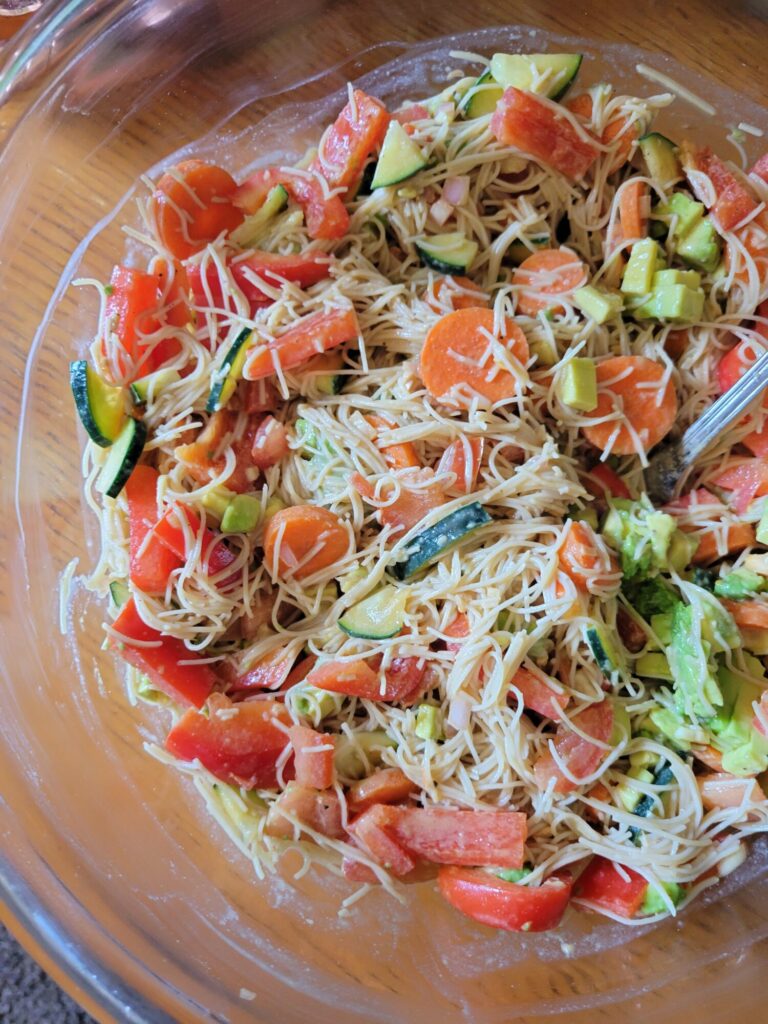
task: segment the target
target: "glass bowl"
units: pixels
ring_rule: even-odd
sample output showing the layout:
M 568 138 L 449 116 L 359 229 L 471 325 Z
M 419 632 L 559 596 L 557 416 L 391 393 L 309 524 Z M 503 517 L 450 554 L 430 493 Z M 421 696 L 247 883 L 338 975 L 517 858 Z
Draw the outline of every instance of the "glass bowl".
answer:
M 727 27 L 713 2 L 665 9 L 662 46 L 656 20 L 642 19 L 642 3 L 622 14 L 608 1 L 582 5 L 474 2 L 469 10 L 435 0 L 282 0 L 209 0 L 70 1 L 49 3 L 22 33 L 0 74 L 3 131 L 13 124 L 0 159 L 0 317 L 2 321 L 2 472 L 0 618 L 0 877 L 6 922 L 84 1005 L 103 1021 L 399 1022 L 532 1021 L 569 1011 L 571 1021 L 680 1022 L 693 1007 L 707 1006 L 711 1020 L 736 1021 L 762 1007 L 758 974 L 768 932 L 768 878 L 764 844 L 735 876 L 679 918 L 633 930 L 573 915 L 558 934 L 530 937 L 495 933 L 465 920 L 439 901 L 431 885 L 414 886 L 407 906 L 376 892 L 338 915 L 349 886 L 318 871 L 294 882 L 289 863 L 280 878 L 262 881 L 206 812 L 188 779 L 148 757 L 141 744 L 159 737 L 162 723 L 128 704 L 116 664 L 100 648 L 102 609 L 76 582 L 60 634 L 59 578 L 73 557 L 85 573 L 96 558 L 94 525 L 81 500 L 80 439 L 67 382 L 67 360 L 85 351 L 95 325 L 96 297 L 68 285 L 77 276 L 105 277 L 125 246 L 119 223 L 135 219 L 131 199 L 137 178 L 180 150 L 217 156 L 234 171 L 269 151 L 296 157 L 337 107 L 346 79 L 358 79 L 386 100 L 418 98 L 445 75 L 449 49 L 579 49 L 586 53 L 584 83 L 608 77 L 647 91 L 652 87 L 634 71 L 639 59 L 675 77 L 719 106 L 716 118 L 683 104 L 673 123 L 723 144 L 724 126 L 743 121 L 768 129 L 757 73 L 768 36 L 757 6 L 732 4 Z M 667 45 L 680 52 L 686 69 L 664 55 Z M 625 45 L 628 38 L 657 52 L 643 54 Z M 726 77 L 739 93 L 713 83 Z

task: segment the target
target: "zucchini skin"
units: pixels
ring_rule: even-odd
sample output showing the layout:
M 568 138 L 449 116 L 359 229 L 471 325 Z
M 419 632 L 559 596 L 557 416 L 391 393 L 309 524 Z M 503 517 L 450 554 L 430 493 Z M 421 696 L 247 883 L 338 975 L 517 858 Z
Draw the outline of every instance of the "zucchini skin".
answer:
M 477 501 L 456 510 L 419 534 L 407 549 L 405 559 L 390 568 L 391 574 L 401 581 L 409 578 L 426 567 L 470 533 L 492 521 L 492 517 Z
M 112 448 L 110 455 L 101 472 L 99 479 L 99 489 L 108 497 L 117 498 L 139 460 L 148 436 L 147 425 L 141 420 L 129 419 Z
M 94 406 L 99 396 L 99 389 L 112 391 L 117 389 L 112 388 L 96 376 L 86 360 L 71 361 L 69 367 L 70 385 L 78 414 L 83 426 L 91 440 L 101 447 L 108 448 L 114 443 L 116 436 L 110 437 L 106 430 L 99 423 L 97 417 L 97 410 Z M 93 383 L 89 388 L 89 381 Z
M 220 369 L 214 380 L 208 398 L 205 409 L 207 413 L 211 414 L 225 407 L 238 380 L 232 378 L 232 370 L 248 342 L 252 332 L 249 328 L 243 328 L 237 336 L 227 352 Z M 227 386 L 231 384 L 232 386 L 227 394 Z

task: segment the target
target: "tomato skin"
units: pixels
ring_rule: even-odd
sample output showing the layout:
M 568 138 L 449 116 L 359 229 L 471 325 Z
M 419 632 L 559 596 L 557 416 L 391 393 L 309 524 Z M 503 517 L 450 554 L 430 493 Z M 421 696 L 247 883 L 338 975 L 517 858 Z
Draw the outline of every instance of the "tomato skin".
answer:
M 320 790 L 331 788 L 335 781 L 334 756 L 335 737 L 301 725 L 293 725 L 289 731 L 290 740 L 293 747 L 296 778 L 298 784 Z
M 165 636 L 144 622 L 139 615 L 134 599 L 130 598 L 122 608 L 118 617 L 113 624 L 115 631 L 130 639 L 155 642 L 155 647 L 137 647 L 125 644 L 116 638 L 110 638 L 109 647 L 117 651 L 124 660 L 148 676 L 155 687 L 181 703 L 198 708 L 203 706 L 217 680 L 209 664 L 197 664 L 200 657 L 188 649 L 182 641 L 174 637 Z
M 354 102 L 348 102 L 324 136 L 314 166 L 325 178 L 331 188 L 341 187 L 348 188 L 361 176 L 366 159 L 382 142 L 390 119 L 386 109 L 380 102 L 356 88 L 353 94 Z
M 266 655 L 245 671 L 233 679 L 231 689 L 238 691 L 260 689 L 277 690 L 287 681 L 295 661 L 295 656 L 281 647 L 271 653 Z
M 348 807 L 350 814 L 359 814 L 376 804 L 385 804 L 398 803 L 407 799 L 409 795 L 416 792 L 418 788 L 399 768 L 382 768 L 371 775 L 355 783 L 350 787 L 347 799 Z
M 620 498 L 631 499 L 630 491 L 622 478 L 605 463 L 599 463 L 582 476 L 585 488 L 596 497 L 605 501 L 611 498 Z
M 468 616 L 464 613 L 458 613 L 443 631 L 445 635 L 455 638 L 446 642 L 446 650 L 453 654 L 459 653 L 461 649 L 463 641 L 470 633 Z
M 768 184 L 768 152 L 759 158 L 750 170 L 749 173 L 755 175 Z
M 427 668 L 427 664 L 425 660 L 415 656 L 393 657 L 389 666 L 384 670 L 386 699 L 393 700 L 407 704 L 413 703 L 417 698 L 421 696 L 425 688 L 425 679 Z
M 263 470 L 274 466 L 289 454 L 289 448 L 286 427 L 272 416 L 266 416 L 256 430 L 251 448 L 251 458 L 254 465 Z
M 576 778 L 586 777 L 597 769 L 608 753 L 604 748 L 587 741 L 564 725 L 559 725 L 553 741 L 559 758 Z M 609 743 L 613 730 L 614 717 L 613 706 L 609 699 L 588 706 L 574 717 L 573 721 L 581 731 L 603 743 Z M 542 790 L 555 778 L 554 793 L 570 793 L 578 786 L 561 772 L 550 751 L 541 755 L 534 768 L 535 779 Z
M 614 862 L 599 856 L 595 856 L 576 882 L 574 896 L 586 900 L 619 916 L 630 919 L 638 912 L 644 900 L 648 887 L 648 881 L 632 869 L 622 865 L 622 869 L 629 877 L 628 882 L 620 875 Z
M 374 804 L 357 817 L 348 827 L 348 831 L 353 840 L 365 849 L 374 859 L 397 876 L 407 875 L 416 868 L 416 862 L 411 856 L 390 833 L 396 809 L 385 804 Z
M 725 354 L 718 363 L 716 374 L 720 393 L 722 394 L 731 389 L 757 359 L 757 354 L 751 342 L 743 340 Z
M 527 830 L 526 814 L 511 811 L 491 812 L 442 808 L 387 807 L 385 826 L 389 834 L 413 856 L 435 863 L 476 866 L 503 864 L 513 868 L 522 868 Z
M 242 183 L 237 189 L 234 196 L 234 205 L 249 212 L 255 212 L 263 203 L 271 188 L 278 184 L 283 185 L 293 200 L 302 207 L 309 237 L 315 239 L 335 239 L 343 237 L 349 228 L 349 215 L 339 195 L 328 196 L 317 175 L 285 168 L 270 167 L 258 170 Z
M 168 324 L 179 327 L 184 327 L 190 320 L 189 300 L 189 283 L 185 268 L 179 263 L 174 261 L 174 270 L 172 283 L 168 286 L 169 269 L 167 261 L 157 256 L 151 263 L 149 272 L 156 278 L 161 304 L 167 307 L 165 319 Z M 179 342 L 175 342 L 177 349 Z M 174 338 L 167 341 L 175 341 Z
M 172 171 L 165 173 L 159 180 L 152 197 L 152 207 L 160 241 L 178 260 L 185 260 L 214 240 L 222 231 L 229 232 L 239 226 L 245 215 L 232 201 L 238 185 L 223 168 L 194 159 L 180 162 Z
M 129 382 L 150 372 L 158 366 L 157 348 L 150 355 L 145 355 L 148 346 L 143 342 L 143 336 L 156 331 L 160 326 L 156 315 L 159 308 L 159 298 L 157 278 L 153 275 L 134 268 L 118 265 L 113 270 L 110 279 L 110 290 L 105 305 L 105 315 L 109 331 L 119 338 L 123 351 L 118 350 L 115 356 L 115 365 L 110 365 L 113 378 L 124 377 L 131 370 Z M 106 354 L 108 350 L 103 340 L 102 351 Z
M 359 338 L 360 328 L 354 309 L 311 314 L 299 321 L 269 344 L 254 345 L 244 364 L 243 375 L 248 381 L 274 376 L 276 372 L 275 360 L 285 370 L 294 369 L 318 355 L 320 345 L 322 351 L 327 351 L 344 343 Z
M 570 697 L 567 692 L 554 690 L 527 669 L 520 667 L 512 678 L 512 685 L 522 693 L 524 707 L 550 718 L 556 719 L 556 708 L 564 709 L 570 701 Z
M 707 147 L 698 148 L 683 143 L 683 165 L 686 171 L 693 169 L 699 171 L 708 176 L 714 188 L 716 199 L 710 210 L 722 230 L 730 231 L 757 209 L 757 199 L 727 166 Z M 705 202 L 711 197 L 698 188 L 694 179 L 690 184 L 698 200 Z
M 768 458 L 752 458 L 726 471 L 715 479 L 715 485 L 731 492 L 730 504 L 740 516 L 744 513 L 754 498 L 768 493 Z
M 187 557 L 186 537 L 179 516 L 184 516 L 194 536 L 200 531 L 200 519 L 196 512 L 187 505 L 175 505 L 170 507 L 153 529 L 156 539 L 181 560 L 186 561 Z M 232 563 L 235 559 L 233 552 L 226 546 L 221 538 L 206 527 L 202 547 L 202 555 L 206 571 L 212 576 L 220 572 Z
M 318 832 L 331 838 L 339 839 L 345 837 L 339 797 L 334 790 L 319 790 L 291 781 L 270 808 L 265 827 L 266 834 L 282 838 L 293 838 L 296 831 L 293 824 L 286 815 L 290 814 L 304 824 Z
M 157 488 L 159 473 L 150 466 L 139 464 L 134 469 L 125 486 L 125 491 L 128 504 L 130 577 L 132 583 L 145 593 L 156 594 L 164 592 L 172 572 L 182 566 L 184 560 L 154 537 L 148 540 L 147 536 L 153 529 L 157 521 Z
M 502 144 L 515 146 L 552 167 L 573 181 L 583 177 L 595 161 L 598 151 L 595 146 L 585 141 L 577 132 L 565 116 L 559 114 L 532 94 L 511 86 L 504 91 L 491 118 L 491 131 Z
M 507 882 L 480 869 L 449 866 L 443 866 L 438 871 L 438 888 L 444 899 L 466 916 L 494 928 L 512 931 L 541 932 L 558 927 L 570 899 L 573 881 L 569 871 L 557 871 L 537 887 Z
M 278 759 L 289 743 L 288 734 L 275 723 L 289 724 L 289 717 L 283 705 L 276 701 L 256 701 L 233 704 L 225 698 L 219 697 L 209 716 L 190 710 L 173 726 L 166 739 L 165 748 L 177 758 L 186 761 L 197 759 L 214 775 L 223 781 L 248 788 L 275 788 L 278 783 L 276 766 Z M 237 708 L 237 715 L 222 718 L 216 713 L 219 709 L 228 711 Z

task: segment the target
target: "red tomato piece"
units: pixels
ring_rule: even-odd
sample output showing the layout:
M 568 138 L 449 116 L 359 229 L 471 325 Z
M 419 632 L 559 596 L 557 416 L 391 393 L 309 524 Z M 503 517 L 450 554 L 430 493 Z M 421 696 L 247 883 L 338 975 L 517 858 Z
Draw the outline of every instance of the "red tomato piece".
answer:
M 320 733 L 310 728 L 295 724 L 289 731 L 290 740 L 294 750 L 296 781 L 301 785 L 320 790 L 330 788 L 335 782 L 334 757 L 335 739 L 333 735 Z
M 744 513 L 753 499 L 768 493 L 768 459 L 754 458 L 727 470 L 713 481 L 716 486 L 732 492 L 730 503 L 734 510 L 740 515 Z
M 234 704 L 220 695 L 208 715 L 189 710 L 170 730 L 165 743 L 166 749 L 182 761 L 198 760 L 216 777 L 233 785 L 249 788 L 275 788 L 277 784 L 277 761 L 289 743 L 287 731 L 278 724 L 287 725 L 290 720 L 284 706 L 278 702 L 261 700 Z
M 523 865 L 524 848 L 527 832 L 527 820 L 524 813 L 510 811 L 490 812 L 442 808 L 390 807 L 391 814 L 388 829 L 395 840 L 412 854 L 430 862 L 473 866 L 498 865 L 519 868 Z
M 180 703 L 198 708 L 203 705 L 213 689 L 216 678 L 209 664 L 201 663 L 200 656 L 189 650 L 180 639 L 164 635 L 144 622 L 139 615 L 134 599 L 130 598 L 122 608 L 112 627 L 126 642 L 111 636 L 109 643 L 110 648 L 117 651 L 123 659 L 149 677 L 154 687 Z M 130 644 L 131 639 L 154 646 L 135 646 Z
M 269 810 L 264 831 L 269 835 L 282 838 L 293 838 L 296 830 L 288 814 L 315 831 L 330 838 L 339 839 L 346 836 L 342 823 L 341 805 L 338 796 L 334 790 L 319 790 L 291 781 Z
M 243 212 L 235 206 L 233 201 L 237 186 L 233 178 L 222 168 L 197 160 L 186 160 L 161 177 L 154 191 L 151 204 L 160 241 L 177 259 L 184 260 L 216 239 L 221 233 L 233 230 L 241 224 L 244 216 Z
M 622 877 L 615 863 L 603 857 L 595 856 L 577 881 L 574 894 L 577 899 L 588 901 L 598 909 L 608 910 L 620 917 L 631 919 L 639 910 L 644 900 L 648 887 L 647 880 L 628 867 L 622 865 L 622 870 L 629 878 Z
M 159 305 L 158 282 L 154 275 L 133 268 L 117 265 L 113 270 L 110 280 L 110 290 L 105 305 L 106 328 L 110 336 L 116 336 L 120 345 L 115 346 L 102 339 L 102 350 L 106 356 L 114 379 L 124 378 L 127 374 L 130 381 L 147 374 L 158 366 L 155 348 L 148 354 L 144 337 L 158 330 L 160 325 L 157 316 Z
M 386 699 L 382 691 L 379 673 L 373 670 L 367 661 L 359 660 L 348 662 L 325 662 L 312 669 L 306 678 L 307 684 L 329 691 L 372 700 L 382 700 Z
M 376 771 L 368 777 L 356 782 L 350 787 L 347 797 L 347 803 L 350 814 L 359 814 L 376 804 L 393 804 L 407 800 L 409 796 L 419 788 L 399 768 L 385 768 Z
M 576 779 L 581 779 L 595 772 L 608 753 L 606 749 L 588 741 L 561 723 L 558 727 L 553 740 L 559 759 Z M 573 718 L 573 722 L 579 730 L 601 743 L 609 743 L 613 731 L 614 715 L 612 702 L 607 699 L 587 707 Z M 534 774 L 541 789 L 545 789 L 552 779 L 556 780 L 554 788 L 555 793 L 567 793 L 576 789 L 579 783 L 574 782 L 562 773 L 550 751 L 540 757 L 535 766 Z
M 276 338 L 274 342 L 254 345 L 247 356 L 242 375 L 250 381 L 274 375 L 278 368 L 285 370 L 294 369 L 320 353 L 337 347 L 343 343 L 357 339 L 361 333 L 355 309 L 344 309 L 326 313 L 320 312 L 305 317 Z
M 415 860 L 392 836 L 390 830 L 397 808 L 382 804 L 375 804 L 354 820 L 348 827 L 348 832 L 356 842 L 370 854 L 372 858 L 397 876 L 405 875 L 413 871 L 416 865 Z
M 271 381 L 265 378 L 255 381 L 245 381 L 240 386 L 240 392 L 243 410 L 249 414 L 268 412 L 275 410 L 281 402 L 281 397 Z
M 325 178 L 331 188 L 341 187 L 348 189 L 361 175 L 366 161 L 370 155 L 382 143 L 389 121 L 389 116 L 383 104 L 356 88 L 352 99 L 344 107 L 334 123 L 325 133 L 320 144 L 317 157 L 313 165 Z
M 200 531 L 201 522 L 196 512 L 187 505 L 172 505 L 154 527 L 154 536 L 180 559 L 186 561 L 188 557 L 187 538 L 180 516 L 185 517 L 193 539 Z M 208 575 L 215 576 L 230 565 L 235 560 L 235 556 L 220 537 L 206 527 L 203 540 L 201 561 Z
M 283 423 L 268 415 L 260 424 L 255 434 L 251 450 L 252 461 L 254 465 L 263 470 L 274 466 L 290 452 L 286 429 Z
M 314 239 L 334 239 L 343 237 L 349 228 L 349 215 L 339 195 L 328 195 L 328 184 L 323 182 L 319 174 L 306 171 L 283 168 L 266 168 L 256 172 L 240 185 L 234 196 L 235 205 L 249 212 L 255 212 L 263 203 L 272 187 L 282 183 L 295 203 L 302 207 L 309 236 Z
M 764 350 L 760 350 L 756 344 L 751 341 L 743 340 L 731 349 L 720 359 L 716 372 L 720 394 L 724 393 L 734 386 L 744 373 L 756 362 L 758 357 L 763 354 Z
M 605 501 L 611 498 L 622 498 L 631 499 L 631 494 L 623 479 L 605 463 L 599 463 L 586 473 L 582 474 L 583 483 L 587 490 L 596 497 Z
M 725 231 L 730 231 L 756 210 L 758 203 L 753 193 L 720 158 L 713 154 L 709 147 L 696 147 L 684 142 L 681 148 L 683 166 L 686 173 L 692 170 L 700 172 L 708 177 L 714 189 L 716 200 L 709 208 L 719 227 Z M 707 188 L 702 188 L 695 175 L 688 180 L 696 197 L 707 205 L 711 197 Z
M 753 777 L 738 777 L 726 772 L 710 773 L 695 777 L 700 794 L 703 806 L 705 810 L 739 807 L 745 799 L 754 802 L 761 802 L 765 800 L 765 795 L 758 781 Z
M 365 864 L 350 857 L 344 857 L 342 860 L 342 872 L 345 878 L 351 881 L 363 884 L 379 884 L 380 882 L 374 871 Z
M 745 446 L 754 456 L 761 458 L 768 457 L 768 423 L 758 430 L 752 432 L 741 439 L 741 444 Z
M 190 321 L 189 296 L 189 283 L 185 269 L 178 261 L 173 261 L 173 274 L 171 279 L 168 261 L 157 256 L 151 262 L 150 271 L 156 279 L 161 306 L 165 307 L 164 319 L 169 324 L 179 327 L 185 326 Z M 173 342 L 178 346 L 178 342 L 174 339 L 166 339 Z
M 427 107 L 422 104 L 416 103 L 407 106 L 393 114 L 392 118 L 404 125 L 414 121 L 425 119 L 429 117 L 429 111 Z
M 750 175 L 755 175 L 768 184 L 768 153 L 761 156 L 752 167 L 749 172 Z
M 705 488 L 701 487 L 693 490 L 668 503 L 663 507 L 663 511 L 673 515 L 679 515 L 683 514 L 693 506 L 718 506 L 724 510 L 725 507 L 718 497 L 717 497 Z
M 454 654 L 459 652 L 462 646 L 461 642 L 456 642 L 466 638 L 469 634 L 469 621 L 467 615 L 460 612 L 444 630 L 445 634 L 450 637 L 456 638 L 456 641 L 450 641 L 446 642 L 446 650 Z
M 291 671 L 285 681 L 286 688 L 297 685 L 305 680 L 314 667 L 317 661 L 317 656 L 313 654 L 309 654 L 297 663 Z
M 278 648 L 263 657 L 245 671 L 232 680 L 231 686 L 232 690 L 240 690 L 261 689 L 276 690 L 287 684 L 296 656 L 283 648 Z
M 394 657 L 388 668 L 384 669 L 386 699 L 393 700 L 408 704 L 413 702 L 422 695 L 425 687 L 425 678 L 427 667 L 426 661 L 421 658 L 413 656 Z
M 483 438 L 464 435 L 448 446 L 440 459 L 436 471 L 438 475 L 450 472 L 455 474 L 456 480 L 448 489 L 451 493 L 462 494 L 469 494 L 474 490 L 483 456 L 484 444 Z
M 163 593 L 173 571 L 181 567 L 183 560 L 153 536 L 147 539 L 147 535 L 151 533 L 157 521 L 157 485 L 160 475 L 153 467 L 140 464 L 135 467 L 125 486 L 125 491 L 128 504 L 130 577 L 133 584 L 141 590 L 151 594 Z
M 558 719 L 556 708 L 563 709 L 567 707 L 571 697 L 567 692 L 554 690 L 536 675 L 522 667 L 517 670 L 511 684 L 522 693 L 524 707 L 550 718 Z
M 565 115 L 529 92 L 511 87 L 504 91 L 491 118 L 491 129 L 496 138 L 504 145 L 514 146 L 573 180 L 581 179 L 590 168 L 599 153 L 594 144 L 585 140 Z
M 570 899 L 573 883 L 570 871 L 555 872 L 539 886 L 528 886 L 505 881 L 481 869 L 445 866 L 438 871 L 438 885 L 441 895 L 460 912 L 475 920 L 494 928 L 512 931 L 539 932 L 555 928 L 560 922 Z

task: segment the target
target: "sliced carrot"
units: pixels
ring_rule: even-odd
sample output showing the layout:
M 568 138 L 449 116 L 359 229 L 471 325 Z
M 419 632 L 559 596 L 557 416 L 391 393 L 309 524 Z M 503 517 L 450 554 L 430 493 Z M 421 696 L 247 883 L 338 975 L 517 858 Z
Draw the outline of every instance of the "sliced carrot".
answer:
M 353 473 L 350 478 L 351 483 L 366 501 L 378 507 L 377 517 L 382 526 L 390 526 L 395 535 L 403 533 L 420 523 L 431 510 L 445 503 L 445 493 L 439 483 L 434 482 L 434 472 L 430 469 L 410 470 L 399 478 L 398 482 L 400 489 L 398 496 L 391 501 L 386 490 L 381 491 L 377 500 L 375 488 L 360 473 Z
M 348 810 L 353 814 L 361 813 L 369 807 L 378 803 L 388 804 L 397 803 L 406 800 L 411 793 L 415 792 L 418 788 L 405 774 L 400 768 L 385 768 L 375 772 L 370 776 L 355 783 L 351 786 L 347 797 Z
M 721 598 L 721 602 L 733 618 L 738 627 L 768 629 L 768 602 L 757 600 L 738 601 Z
M 511 684 L 522 694 L 524 707 L 550 718 L 558 719 L 557 709 L 564 709 L 570 701 L 570 695 L 564 691 L 557 691 L 527 669 L 520 667 L 512 679 Z
M 160 178 L 153 194 L 151 203 L 160 242 L 179 260 L 186 259 L 212 241 L 222 232 L 235 229 L 243 221 L 244 213 L 234 205 L 234 195 L 237 189 L 236 181 L 223 169 L 199 160 L 188 160 L 182 162 Z
M 276 374 L 280 370 L 293 369 L 306 363 L 318 354 L 358 338 L 361 330 L 354 309 L 340 309 L 325 313 L 321 312 L 307 316 L 269 343 L 263 341 L 252 346 L 246 359 L 243 371 L 244 378 L 251 381 Z
M 618 566 L 613 556 L 606 554 L 601 548 L 593 531 L 587 524 L 580 522 L 572 522 L 561 545 L 558 555 L 561 569 L 571 579 L 578 590 L 585 593 L 592 592 L 594 587 L 604 587 L 610 584 L 618 572 Z
M 303 579 L 335 563 L 349 551 L 350 542 L 348 533 L 339 517 L 327 509 L 303 504 L 280 510 L 269 520 L 263 537 L 264 559 L 267 566 L 279 576 Z
M 692 747 L 691 750 L 693 756 L 715 772 L 723 772 L 722 753 L 712 746 L 705 746 L 703 747 Z
M 678 403 L 673 383 L 669 379 L 658 402 L 659 388 L 652 386 L 662 381 L 666 371 L 663 365 L 641 356 L 616 356 L 597 364 L 598 407 L 588 415 L 596 419 L 618 414 L 615 418 L 599 423 L 583 426 L 582 430 L 587 439 L 598 448 L 622 455 L 638 454 L 634 439 L 635 433 L 646 451 L 658 444 L 672 428 L 677 417 Z
M 438 313 L 446 312 L 446 306 L 453 310 L 488 306 L 488 297 L 487 293 L 466 276 L 459 276 L 443 275 L 434 279 L 424 294 L 424 298 L 428 305 Z
M 443 630 L 444 634 L 454 639 L 446 642 L 446 650 L 452 653 L 457 653 L 461 650 L 462 642 L 469 634 L 469 621 L 466 613 L 459 613 L 455 617 Z
M 513 397 L 518 389 L 517 381 L 511 372 L 496 361 L 491 345 L 494 323 L 493 310 L 473 308 L 458 310 L 441 318 L 428 332 L 421 354 L 420 374 L 428 391 L 437 399 L 458 398 L 461 391 L 464 400 L 478 394 L 494 404 Z M 505 336 L 498 340 L 512 358 L 524 365 L 530 356 L 527 340 L 521 329 L 509 318 L 505 326 Z
M 734 554 L 755 544 L 756 540 L 754 527 L 748 523 L 736 523 L 728 527 L 726 538 L 726 554 Z M 696 532 L 695 535 L 699 543 L 697 549 L 692 558 L 692 564 L 706 564 L 725 556 L 719 550 L 717 537 L 714 532 Z
M 381 450 L 387 465 L 393 469 L 416 468 L 420 467 L 421 463 L 414 447 L 410 442 L 402 442 L 385 446 L 377 443 L 377 447 Z M 377 431 L 394 429 L 396 425 L 385 417 L 372 414 L 365 417 L 366 421 Z
M 630 180 L 622 186 L 619 198 L 619 213 L 622 232 L 625 240 L 636 240 L 646 236 L 648 225 L 649 201 L 649 188 L 646 182 L 639 180 Z
M 448 445 L 440 460 L 436 471 L 438 475 L 445 473 L 454 473 L 456 480 L 448 489 L 451 493 L 462 494 L 469 494 L 474 490 L 483 456 L 484 444 L 484 439 L 480 437 L 471 437 L 464 435 Z
M 538 250 L 525 259 L 513 273 L 512 284 L 520 289 L 517 298 L 517 305 L 520 312 L 527 316 L 534 317 L 542 310 L 548 310 L 554 314 L 563 312 L 563 305 L 553 302 L 554 298 L 567 295 L 587 282 L 587 269 L 576 253 L 564 246 L 558 249 L 544 249 Z

